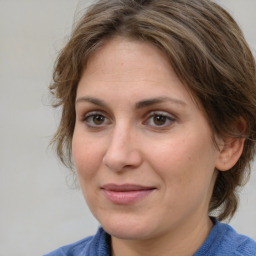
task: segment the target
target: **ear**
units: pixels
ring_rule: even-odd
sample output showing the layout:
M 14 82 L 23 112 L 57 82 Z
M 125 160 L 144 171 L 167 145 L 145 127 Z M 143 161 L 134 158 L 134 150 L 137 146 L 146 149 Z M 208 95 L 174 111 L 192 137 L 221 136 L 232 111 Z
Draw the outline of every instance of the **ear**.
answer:
M 246 128 L 247 127 L 246 122 L 244 118 L 240 117 L 235 123 L 233 126 L 233 130 L 235 134 L 239 134 L 241 136 L 239 137 L 225 137 L 221 139 L 221 146 L 219 146 L 220 151 L 219 154 L 216 164 L 216 168 L 221 171 L 226 171 L 232 168 L 237 162 L 242 154 L 244 146 L 245 138 L 241 135 L 245 134 Z
M 244 142 L 245 140 L 242 135 L 244 135 L 246 130 L 246 121 L 241 116 L 234 124 L 232 128 L 234 133 L 239 135 L 239 137 L 225 137 L 221 139 L 221 146 L 219 146 L 220 151 L 219 154 L 215 167 L 220 171 L 227 171 L 233 167 L 236 164 L 243 152 L 244 146 Z
M 232 168 L 237 162 L 242 154 L 244 145 L 245 138 L 226 138 L 224 142 L 224 144 L 220 149 L 219 155 L 215 166 L 219 171 L 226 171 Z

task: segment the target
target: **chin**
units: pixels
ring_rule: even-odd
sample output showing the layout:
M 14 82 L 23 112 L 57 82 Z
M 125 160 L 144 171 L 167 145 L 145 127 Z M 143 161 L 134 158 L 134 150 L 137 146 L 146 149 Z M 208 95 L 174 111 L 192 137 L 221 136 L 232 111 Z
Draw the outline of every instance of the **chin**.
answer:
M 104 230 L 110 235 L 120 239 L 133 240 L 140 240 L 149 239 L 152 235 L 153 234 L 155 229 L 153 223 L 147 223 L 144 218 L 144 220 L 145 221 L 141 220 L 132 219 L 125 217 L 127 218 L 112 218 L 112 220 L 109 219 L 105 221 L 100 222 Z
M 148 239 L 152 236 L 150 236 L 150 232 L 147 231 L 149 230 L 137 230 L 136 228 L 129 226 L 131 227 L 122 228 L 124 227 L 115 228 L 109 227 L 105 228 L 103 227 L 106 232 L 112 236 L 118 238 L 118 239 L 131 240 L 143 240 Z

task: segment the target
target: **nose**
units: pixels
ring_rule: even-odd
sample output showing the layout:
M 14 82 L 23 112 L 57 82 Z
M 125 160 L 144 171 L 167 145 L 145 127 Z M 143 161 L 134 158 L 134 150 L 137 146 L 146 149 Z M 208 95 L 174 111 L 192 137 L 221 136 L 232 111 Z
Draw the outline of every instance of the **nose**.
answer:
M 111 135 L 109 139 L 108 147 L 105 154 L 103 158 L 103 164 L 113 171 L 121 171 L 129 169 L 134 169 L 140 166 L 142 162 L 142 156 L 139 150 L 138 146 L 136 133 L 127 128 L 121 127 L 120 128 L 116 127 Z

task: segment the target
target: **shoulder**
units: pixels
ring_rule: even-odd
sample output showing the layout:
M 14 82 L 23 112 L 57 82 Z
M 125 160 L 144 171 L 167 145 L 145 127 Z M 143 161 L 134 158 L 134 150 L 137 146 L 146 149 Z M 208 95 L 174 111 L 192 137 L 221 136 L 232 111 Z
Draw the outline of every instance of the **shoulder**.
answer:
M 239 234 L 230 226 L 226 224 L 221 224 L 226 231 L 223 235 L 223 246 L 225 246 L 229 251 L 233 253 L 232 255 L 241 256 L 256 256 L 256 241 L 244 235 L 240 234 Z
M 238 234 L 230 225 L 218 222 L 216 222 L 213 228 L 208 237 L 202 246 L 194 256 L 206 255 L 219 256 L 225 255 L 240 256 L 256 256 L 256 242 L 252 239 L 244 235 Z
M 109 256 L 110 240 L 110 236 L 101 228 L 99 228 L 98 232 L 93 236 L 87 237 L 74 243 L 67 245 L 64 246 L 45 255 L 43 256 L 80 256 L 95 255 Z
M 83 239 L 71 244 L 67 245 L 64 246 L 49 253 L 43 256 L 66 256 L 73 255 L 71 256 L 79 255 L 80 251 L 86 249 L 87 247 L 90 243 L 93 238 L 92 236 Z

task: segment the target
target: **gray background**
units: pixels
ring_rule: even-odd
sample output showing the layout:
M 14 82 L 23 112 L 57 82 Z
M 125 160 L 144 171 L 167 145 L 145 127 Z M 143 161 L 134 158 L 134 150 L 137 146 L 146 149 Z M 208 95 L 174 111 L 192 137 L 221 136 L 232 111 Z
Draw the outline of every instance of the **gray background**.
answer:
M 0 121 L 0 238 L 0 256 L 20 256 L 41 255 L 64 244 L 73 242 L 95 232 L 98 224 L 91 215 L 85 203 L 80 191 L 68 187 L 73 182 L 68 170 L 61 166 L 53 152 L 48 146 L 49 140 L 57 126 L 59 114 L 51 109 L 47 86 L 51 80 L 51 74 L 53 63 L 57 53 L 66 41 L 72 26 L 75 12 L 79 17 L 79 11 L 91 1 L 67 0 L 0 0 Z M 251 180 L 242 192 L 241 203 L 239 210 L 231 224 L 240 232 L 248 235 L 256 239 L 256 169 L 254 164 Z M 235 17 L 242 28 L 249 43 L 255 54 L 256 48 L 256 0 L 218 0 Z

